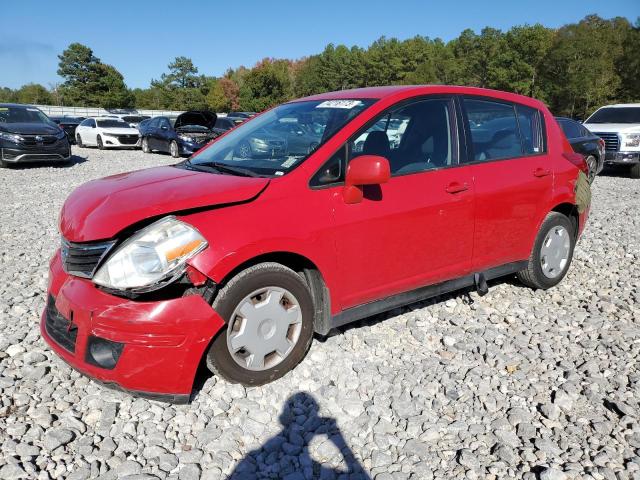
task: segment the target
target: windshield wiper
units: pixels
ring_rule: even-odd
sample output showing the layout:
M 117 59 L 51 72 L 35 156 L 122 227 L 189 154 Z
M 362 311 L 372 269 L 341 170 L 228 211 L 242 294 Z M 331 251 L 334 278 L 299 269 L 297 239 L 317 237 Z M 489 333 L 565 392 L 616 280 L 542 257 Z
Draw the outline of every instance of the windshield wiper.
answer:
M 216 170 L 221 173 L 226 173 L 234 175 L 250 177 L 258 177 L 262 176 L 252 170 L 239 167 L 231 166 L 227 164 L 216 162 L 192 163 L 189 159 L 187 163 L 190 167 L 198 169 L 200 167 L 208 168 L 212 168 Z

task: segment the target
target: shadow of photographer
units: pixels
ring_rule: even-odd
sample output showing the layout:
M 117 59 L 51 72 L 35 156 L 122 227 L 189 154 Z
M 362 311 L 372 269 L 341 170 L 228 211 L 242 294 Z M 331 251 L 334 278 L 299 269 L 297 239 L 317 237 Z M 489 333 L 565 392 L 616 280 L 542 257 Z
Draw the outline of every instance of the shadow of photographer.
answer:
M 318 479 L 334 479 L 347 473 L 350 480 L 358 479 L 370 480 L 370 478 L 347 444 L 334 418 L 319 416 L 319 407 L 315 399 L 308 393 L 300 392 L 291 396 L 285 404 L 279 418 L 283 428 L 278 434 L 271 438 L 258 449 L 251 451 L 239 462 L 229 478 L 234 479 L 286 478 L 291 480 Z M 340 453 L 348 470 L 338 469 L 329 464 L 318 462 L 312 458 L 309 452 L 309 444 L 317 436 L 326 436 Z

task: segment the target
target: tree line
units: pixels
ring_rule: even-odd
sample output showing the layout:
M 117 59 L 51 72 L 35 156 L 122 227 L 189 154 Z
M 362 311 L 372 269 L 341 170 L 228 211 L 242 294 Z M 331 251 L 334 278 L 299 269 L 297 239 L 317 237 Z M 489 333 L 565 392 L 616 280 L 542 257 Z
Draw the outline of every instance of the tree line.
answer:
M 640 18 L 633 24 L 623 17 L 607 19 L 592 14 L 579 22 L 552 29 L 538 24 L 513 27 L 505 32 L 488 26 L 477 33 L 468 29 L 449 42 L 418 35 L 406 40 L 382 37 L 366 48 L 329 44 L 321 53 L 297 60 L 266 58 L 251 67 L 231 68 L 220 78 L 203 75 L 188 57 L 176 57 L 168 66 L 168 71 L 145 88 L 129 89 L 115 67 L 103 63 L 88 46 L 73 43 L 59 55 L 59 74 L 65 81 L 49 89 L 37 84 L 28 84 L 16 90 L 0 87 L 0 101 L 15 101 L 25 103 L 173 110 L 206 109 L 222 112 L 233 110 L 260 111 L 293 98 L 334 90 L 390 84 L 452 84 L 485 87 L 514 92 L 534 97 L 546 102 L 555 114 L 583 118 L 599 106 L 607 103 L 640 101 Z

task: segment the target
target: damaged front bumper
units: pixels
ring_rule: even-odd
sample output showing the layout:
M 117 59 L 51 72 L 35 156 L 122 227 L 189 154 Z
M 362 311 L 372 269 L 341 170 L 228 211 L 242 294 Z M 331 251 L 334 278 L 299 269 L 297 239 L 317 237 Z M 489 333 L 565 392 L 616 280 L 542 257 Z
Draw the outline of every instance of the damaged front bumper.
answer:
M 189 401 L 197 368 L 211 340 L 224 325 L 224 321 L 200 295 L 194 294 L 172 299 L 155 301 L 137 301 L 111 295 L 101 290 L 88 280 L 71 276 L 63 271 L 59 250 L 51 261 L 47 306 L 42 314 L 41 329 L 42 336 L 55 352 L 73 368 L 105 385 L 155 399 L 181 403 Z

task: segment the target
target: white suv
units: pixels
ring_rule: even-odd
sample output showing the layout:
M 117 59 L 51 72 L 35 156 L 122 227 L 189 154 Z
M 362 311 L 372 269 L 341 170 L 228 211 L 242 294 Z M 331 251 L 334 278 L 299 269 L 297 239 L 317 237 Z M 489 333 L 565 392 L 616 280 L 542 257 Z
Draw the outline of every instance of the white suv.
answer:
M 605 141 L 605 164 L 612 165 L 629 165 L 631 178 L 640 178 L 640 103 L 636 104 L 620 104 L 601 107 L 584 122 L 584 126 Z

